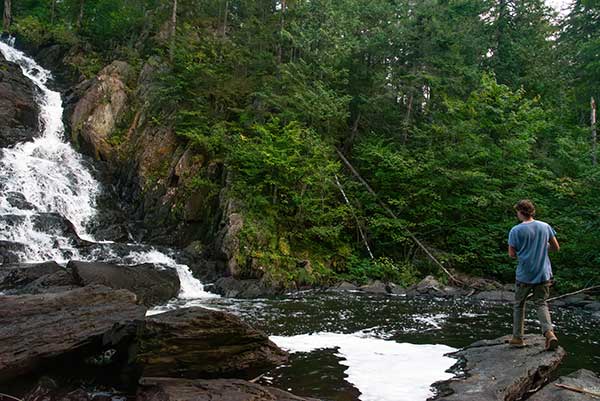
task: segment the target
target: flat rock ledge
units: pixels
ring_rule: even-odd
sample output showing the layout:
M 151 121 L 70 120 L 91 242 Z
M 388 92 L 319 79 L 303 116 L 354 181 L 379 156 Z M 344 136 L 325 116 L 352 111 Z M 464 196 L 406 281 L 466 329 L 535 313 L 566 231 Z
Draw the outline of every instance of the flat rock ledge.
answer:
M 0 383 L 21 375 L 32 372 L 51 359 L 101 342 L 102 336 L 118 323 L 144 318 L 147 309 L 138 303 L 134 294 L 125 290 L 114 290 L 101 286 L 90 286 L 65 292 L 39 295 L 0 296 Z
M 299 397 L 277 388 L 267 387 L 247 381 L 237 379 L 193 380 L 166 378 L 141 378 L 136 401 L 187 401 L 191 400 L 198 401 L 317 401 L 316 399 Z
M 529 398 L 529 401 L 598 401 L 600 394 L 600 377 L 593 372 L 585 369 L 581 369 L 566 376 L 561 377 L 546 386 Z M 576 391 L 583 390 L 583 392 Z
M 497 339 L 479 341 L 461 350 L 449 355 L 460 360 L 453 368 L 459 374 L 458 378 L 436 383 L 433 386 L 438 389 L 438 394 L 429 401 L 515 401 L 519 399 L 526 393 L 537 388 L 544 383 L 557 368 L 567 353 L 560 347 L 554 351 L 544 351 L 545 340 L 542 336 L 528 335 L 524 337 L 527 346 L 522 348 L 509 347 L 508 342 L 511 336 L 505 336 Z
M 136 346 L 136 354 L 129 357 L 141 370 L 141 376 L 152 377 L 173 377 L 195 379 L 230 378 L 251 379 L 278 365 L 287 362 L 289 355 L 269 340 L 267 335 L 251 327 L 236 316 L 228 313 L 192 306 L 148 317 L 137 327 Z

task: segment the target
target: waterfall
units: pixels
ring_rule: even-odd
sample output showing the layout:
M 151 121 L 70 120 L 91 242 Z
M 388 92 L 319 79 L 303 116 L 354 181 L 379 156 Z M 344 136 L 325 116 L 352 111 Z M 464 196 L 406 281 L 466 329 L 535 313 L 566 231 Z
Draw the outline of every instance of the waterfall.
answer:
M 78 238 L 94 243 L 94 238 L 88 233 L 86 227 L 97 214 L 96 199 L 101 190 L 101 185 L 90 173 L 84 159 L 65 139 L 61 93 L 49 89 L 46 84 L 52 77 L 51 73 L 22 52 L 14 48 L 11 39 L 8 44 L 0 41 L 0 51 L 6 59 L 19 65 L 24 73 L 37 87 L 37 101 L 40 107 L 40 135 L 32 142 L 19 143 L 12 148 L 0 149 L 0 241 L 18 245 L 15 252 L 19 257 L 19 262 L 38 262 L 52 260 L 65 264 L 69 259 L 96 260 L 97 253 L 82 255 L 71 238 L 56 227 L 56 216 L 61 216 L 71 224 Z M 119 258 L 109 250 L 106 254 L 111 256 L 110 261 L 128 264 L 151 263 L 159 264 L 175 269 L 179 276 L 181 284 L 180 299 L 191 300 L 216 296 L 204 291 L 202 283 L 193 277 L 188 266 L 176 262 L 172 257 L 149 246 L 131 244 L 128 255 Z M 53 219 L 43 225 L 43 220 L 48 218 L 48 212 Z M 19 202 L 11 201 L 17 195 Z

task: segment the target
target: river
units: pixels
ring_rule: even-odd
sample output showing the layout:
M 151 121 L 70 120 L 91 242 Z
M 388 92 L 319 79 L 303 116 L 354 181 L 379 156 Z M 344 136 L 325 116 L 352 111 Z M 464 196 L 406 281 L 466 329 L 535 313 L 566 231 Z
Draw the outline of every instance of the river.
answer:
M 290 362 L 264 375 L 259 381 L 302 395 L 337 401 L 423 401 L 432 395 L 431 383 L 453 377 L 447 371 L 456 361 L 444 355 L 477 340 L 502 336 L 511 331 L 511 306 L 442 299 L 417 300 L 397 297 L 311 291 L 270 299 L 248 300 L 225 299 L 205 291 L 203 284 L 194 278 L 186 265 L 177 262 L 176 251 L 137 243 L 119 244 L 98 242 L 94 252 L 81 253 L 68 237 L 35 224 L 35 219 L 47 213 L 56 213 L 72 222 L 80 238 L 96 242 L 87 229 L 97 214 L 97 197 L 104 190 L 92 173 L 93 163 L 75 151 L 65 137 L 61 95 L 46 86 L 52 74 L 9 44 L 0 42 L 0 50 L 6 58 L 19 64 L 24 73 L 37 85 L 43 131 L 35 141 L 2 150 L 0 161 L 0 239 L 21 245 L 19 262 L 55 261 L 64 264 L 70 260 L 98 260 L 128 264 L 151 262 L 176 270 L 182 283 L 179 297 L 165 305 L 151 310 L 149 314 L 186 306 L 197 305 L 224 310 L 240 315 L 245 321 L 269 334 L 274 342 L 291 352 Z M 585 311 L 565 310 L 553 312 L 561 343 L 570 353 L 560 371 L 566 373 L 582 367 L 600 372 L 600 330 Z M 27 201 L 25 207 L 10 202 L 10 194 L 17 194 Z M 530 315 L 526 321 L 528 332 L 538 331 L 534 316 Z

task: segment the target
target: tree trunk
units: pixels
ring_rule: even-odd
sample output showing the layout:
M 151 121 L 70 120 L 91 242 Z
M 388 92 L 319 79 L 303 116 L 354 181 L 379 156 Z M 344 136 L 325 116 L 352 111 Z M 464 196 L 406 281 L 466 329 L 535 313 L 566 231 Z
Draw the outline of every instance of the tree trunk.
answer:
M 4 0 L 4 4 L 3 23 L 3 30 L 6 32 L 10 32 L 10 27 L 12 20 L 12 9 L 11 0 Z
M 80 0 L 80 6 L 79 13 L 76 25 L 78 31 L 79 30 L 80 30 L 82 26 L 84 13 L 84 5 L 85 1 L 84 0 Z
M 54 24 L 54 22 L 56 14 L 56 0 L 52 0 L 51 13 L 51 24 Z
M 597 165 L 597 143 L 596 120 L 596 104 L 594 99 L 592 96 L 591 101 L 591 136 L 592 158 L 592 165 L 595 166 Z
M 280 26 L 279 43 L 277 51 L 277 58 L 278 64 L 282 64 L 283 50 L 283 32 L 285 24 L 286 1 L 287 0 L 282 0 L 281 3 L 281 13 Z
M 171 41 L 169 53 L 170 59 L 172 62 L 174 57 L 175 43 L 176 26 L 177 20 L 177 0 L 173 0 L 173 4 L 171 20 L 171 35 L 170 39 Z
M 409 97 L 405 119 L 404 124 L 403 136 L 402 140 L 403 144 L 406 144 L 408 140 L 408 135 L 410 119 L 412 111 L 413 99 L 413 94 L 411 93 Z
M 224 37 L 226 36 L 228 19 L 228 14 L 229 2 L 230 1 L 226 0 L 225 5 L 224 16 L 223 25 L 222 36 Z

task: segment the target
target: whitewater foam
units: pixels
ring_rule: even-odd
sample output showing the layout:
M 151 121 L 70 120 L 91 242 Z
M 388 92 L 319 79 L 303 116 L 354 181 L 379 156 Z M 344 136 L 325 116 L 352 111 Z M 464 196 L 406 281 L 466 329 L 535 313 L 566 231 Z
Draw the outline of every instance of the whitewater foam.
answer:
M 323 333 L 306 334 L 288 337 L 280 336 L 270 337 L 273 342 L 292 353 L 302 352 L 307 353 L 320 349 L 336 349 L 335 354 L 342 359 L 341 364 L 348 367 L 346 371 L 347 381 L 355 386 L 362 394 L 358 397 L 362 401 L 423 401 L 434 395 L 431 385 L 435 382 L 452 378 L 453 374 L 445 372 L 457 361 L 444 355 L 457 349 L 444 345 L 426 345 L 402 343 L 365 336 L 364 332 L 345 334 L 323 332 Z

